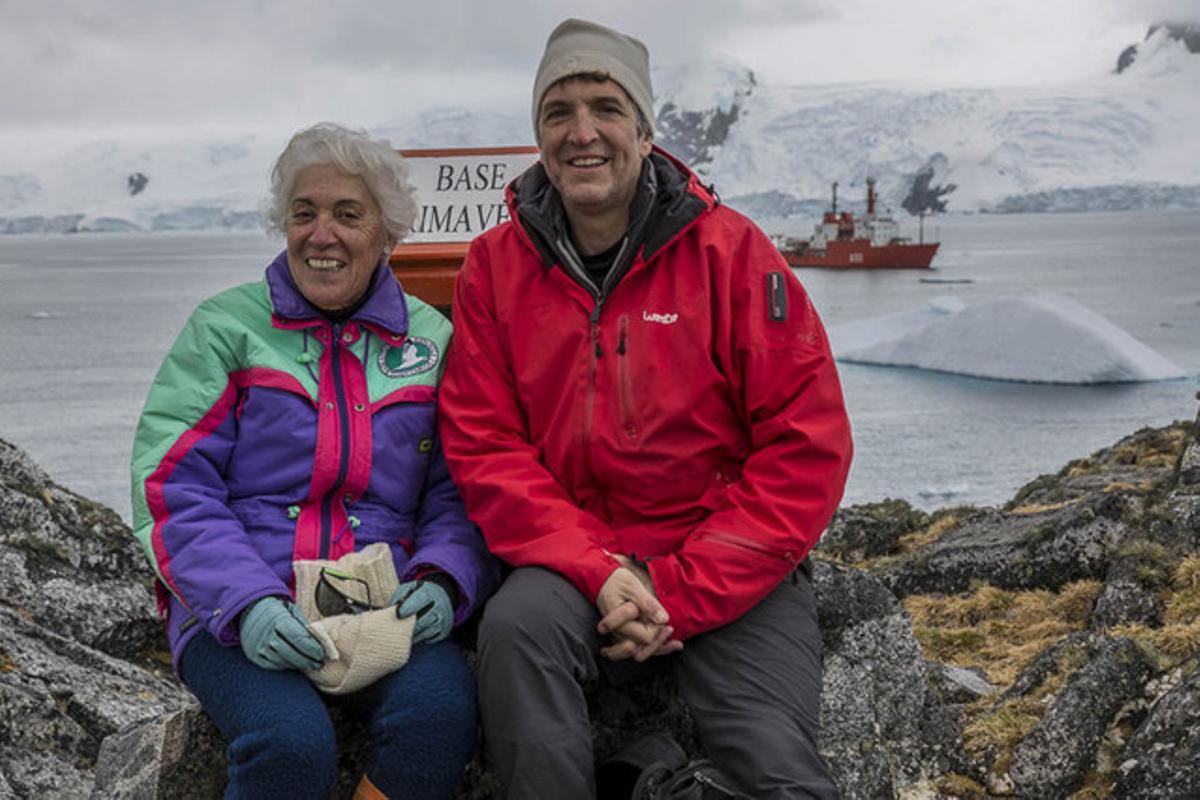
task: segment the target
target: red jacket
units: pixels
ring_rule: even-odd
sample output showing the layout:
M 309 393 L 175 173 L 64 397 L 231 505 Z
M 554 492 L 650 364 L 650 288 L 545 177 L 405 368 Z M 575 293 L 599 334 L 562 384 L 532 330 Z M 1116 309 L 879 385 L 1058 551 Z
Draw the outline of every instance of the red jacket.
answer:
M 440 423 L 446 457 L 473 520 L 481 527 L 491 551 L 513 566 L 540 565 L 565 575 L 592 601 L 616 565 L 609 552 L 646 560 L 656 592 L 680 639 L 725 624 L 749 610 L 803 560 L 822 532 L 841 498 L 853 448 L 841 388 L 822 325 L 804 290 L 771 242 L 746 218 L 718 202 L 687 169 L 656 149 L 649 159 L 631 214 L 631 240 L 640 243 L 632 257 L 617 257 L 618 280 L 601 300 L 570 272 L 570 255 L 553 243 L 565 229 L 562 208 L 539 163 L 507 188 L 511 220 L 474 240 L 457 282 L 453 308 L 455 331 L 440 394 Z

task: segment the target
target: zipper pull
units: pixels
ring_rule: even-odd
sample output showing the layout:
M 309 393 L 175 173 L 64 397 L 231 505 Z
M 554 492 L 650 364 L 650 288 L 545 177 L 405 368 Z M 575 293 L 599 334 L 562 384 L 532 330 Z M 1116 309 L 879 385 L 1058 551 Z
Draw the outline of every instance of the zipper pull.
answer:
M 618 355 L 625 355 L 626 350 L 625 337 L 625 332 L 622 328 L 619 335 L 619 340 L 617 350 Z

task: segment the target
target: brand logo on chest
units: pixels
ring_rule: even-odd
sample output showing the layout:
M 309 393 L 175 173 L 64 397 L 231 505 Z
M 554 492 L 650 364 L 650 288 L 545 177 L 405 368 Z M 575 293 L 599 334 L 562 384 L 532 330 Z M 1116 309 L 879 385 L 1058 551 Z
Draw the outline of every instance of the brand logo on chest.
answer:
M 392 378 L 404 378 L 430 371 L 436 367 L 440 358 L 438 347 L 433 341 L 423 337 L 410 336 L 398 347 L 385 346 L 377 355 L 377 365 L 382 373 Z
M 643 309 L 642 319 L 646 322 L 651 322 L 666 325 L 674 324 L 678 319 L 678 313 L 668 313 L 650 312 Z

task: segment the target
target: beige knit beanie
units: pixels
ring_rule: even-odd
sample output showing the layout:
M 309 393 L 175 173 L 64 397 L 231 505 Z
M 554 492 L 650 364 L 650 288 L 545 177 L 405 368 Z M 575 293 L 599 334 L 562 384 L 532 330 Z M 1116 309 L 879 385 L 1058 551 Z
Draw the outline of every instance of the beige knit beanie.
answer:
M 578 74 L 595 73 L 607 76 L 623 88 L 643 115 L 653 135 L 654 129 L 653 100 L 648 50 L 640 40 L 595 23 L 573 18 L 560 23 L 549 35 L 544 53 L 536 75 L 533 93 L 532 118 L 535 136 L 540 144 L 538 120 L 541 102 L 547 91 L 560 80 Z
M 309 631 L 321 642 L 327 659 L 320 670 L 303 672 L 322 691 L 329 694 L 343 694 L 357 691 L 404 665 L 410 655 L 415 617 L 397 617 L 395 606 L 386 604 L 399 584 L 390 549 L 385 543 L 373 543 L 358 551 L 346 554 L 336 561 L 322 560 L 300 560 L 293 563 L 296 585 L 296 603 L 310 622 Z M 351 599 L 373 610 L 324 616 L 316 601 L 323 572 L 332 569 L 350 579 L 353 585 L 363 590 L 363 595 Z

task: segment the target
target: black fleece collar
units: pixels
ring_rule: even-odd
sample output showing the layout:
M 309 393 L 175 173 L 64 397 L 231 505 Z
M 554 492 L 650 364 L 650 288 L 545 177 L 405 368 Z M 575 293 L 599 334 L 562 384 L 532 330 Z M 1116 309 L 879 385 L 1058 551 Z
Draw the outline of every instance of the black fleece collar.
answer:
M 626 232 L 633 246 L 631 253 L 643 247 L 643 258 L 647 260 L 707 208 L 705 200 L 689 191 L 689 174 L 659 152 L 653 152 L 644 160 L 637 191 L 631 206 L 629 225 Z M 560 237 L 569 237 L 569 228 L 561 197 L 550 181 L 543 165 L 538 161 L 514 182 L 515 204 L 518 220 L 530 235 L 545 265 L 549 268 L 563 259 L 554 244 Z

